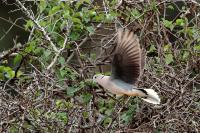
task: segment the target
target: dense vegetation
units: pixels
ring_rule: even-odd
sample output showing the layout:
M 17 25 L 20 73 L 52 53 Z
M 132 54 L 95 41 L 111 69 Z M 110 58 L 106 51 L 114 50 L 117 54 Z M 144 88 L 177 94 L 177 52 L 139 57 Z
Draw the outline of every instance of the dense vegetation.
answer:
M 23 0 L 15 0 L 16 10 L 21 11 L 26 15 L 24 29 L 30 33 L 28 40 L 25 44 L 17 44 L 9 50 L 0 53 L 0 131 L 12 133 L 23 132 L 97 132 L 113 132 L 117 131 L 132 132 L 200 132 L 200 60 L 200 19 L 199 15 L 200 4 L 194 1 L 183 2 L 163 1 L 131 1 L 125 0 L 118 2 L 118 0 L 93 0 L 67 1 L 53 0 L 51 1 L 43 0 L 32 2 L 32 5 L 36 6 L 37 11 L 32 11 L 30 6 L 27 6 Z M 105 92 L 102 88 L 91 81 L 93 75 L 100 72 L 109 75 L 110 57 L 115 46 L 115 36 L 117 27 L 123 27 L 134 31 L 139 37 L 141 46 L 146 52 L 146 63 L 144 72 L 137 84 L 139 87 L 152 88 L 158 92 L 161 98 L 161 105 L 156 105 L 149 104 L 136 97 L 126 97 L 116 98 L 115 95 Z

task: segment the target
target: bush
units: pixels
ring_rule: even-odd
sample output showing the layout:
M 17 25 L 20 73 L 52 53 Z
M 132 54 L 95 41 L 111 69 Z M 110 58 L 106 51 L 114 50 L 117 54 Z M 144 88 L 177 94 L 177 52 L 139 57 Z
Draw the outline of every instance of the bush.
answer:
M 62 1 L 58 0 L 50 1 L 45 1 L 41 0 L 33 3 L 37 8 L 35 13 L 21 1 L 15 0 L 16 8 L 22 11 L 26 16 L 26 25 L 24 25 L 25 30 L 30 32 L 28 41 L 24 44 L 15 47 L 3 52 L 0 57 L 0 80 L 1 126 L 0 131 L 5 132 L 86 132 L 111 132 L 115 131 L 136 132 L 198 132 L 200 125 L 199 111 L 200 79 L 199 75 L 200 65 L 199 14 L 199 5 L 196 1 L 186 2 L 162 2 L 154 1 L 148 2 L 132 1 L 134 2 L 124 0 L 121 4 L 114 0 L 110 1 L 92 1 L 88 0 L 72 1 Z M 91 81 L 93 74 L 101 72 L 109 75 L 109 64 L 107 63 L 115 45 L 114 40 L 116 25 L 122 25 L 127 28 L 133 30 L 140 38 L 141 47 L 146 50 L 146 63 L 144 72 L 138 83 L 138 87 L 152 88 L 159 92 L 162 100 L 162 105 L 154 105 L 148 104 L 138 98 L 125 96 L 118 99 L 113 95 L 108 93 Z M 8 60 L 12 61 L 12 65 L 8 64 Z

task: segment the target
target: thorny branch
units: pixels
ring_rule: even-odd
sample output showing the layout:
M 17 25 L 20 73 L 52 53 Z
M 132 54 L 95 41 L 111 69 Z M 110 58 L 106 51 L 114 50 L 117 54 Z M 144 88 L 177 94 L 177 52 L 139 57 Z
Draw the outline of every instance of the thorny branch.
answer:
M 122 114 L 131 110 L 129 106 L 131 97 L 127 98 L 122 102 L 109 95 L 97 87 L 91 86 L 85 86 L 74 94 L 74 96 L 70 96 L 66 95 L 66 90 L 72 89 L 78 89 L 71 85 L 77 85 L 82 79 L 71 80 L 68 77 L 63 79 L 62 85 L 59 84 L 60 80 L 56 78 L 56 74 L 50 71 L 47 75 L 37 67 L 37 64 L 30 64 L 31 68 L 28 68 L 29 72 L 24 73 L 26 79 L 17 81 L 12 83 L 0 81 L 0 117 L 0 132 L 5 132 L 11 127 L 16 128 L 17 131 L 32 132 L 44 132 L 49 129 L 53 132 L 87 132 L 91 131 L 102 132 L 108 131 L 131 132 L 157 132 L 161 131 L 168 132 L 199 132 L 200 114 L 199 97 L 200 93 L 199 88 L 200 84 L 199 69 L 200 71 L 198 55 L 196 58 L 197 53 L 193 53 L 190 58 L 191 59 L 184 62 L 178 58 L 181 54 L 180 48 L 184 43 L 190 39 L 183 36 L 165 27 L 159 15 L 164 14 L 163 17 L 167 16 L 167 12 L 162 10 L 164 7 L 166 10 L 168 4 L 172 3 L 176 5 L 176 3 L 167 1 L 158 2 L 156 12 L 151 8 L 146 12 L 142 12 L 138 17 L 133 19 L 124 25 L 124 27 L 132 29 L 139 25 L 139 35 L 141 46 L 147 50 L 147 58 L 145 70 L 143 75 L 139 81 L 138 86 L 144 88 L 152 88 L 159 92 L 162 99 L 162 104 L 157 106 L 153 106 L 135 99 L 137 108 L 132 116 L 130 124 L 124 124 Z M 98 69 L 94 69 L 94 65 L 100 64 L 100 69 L 103 66 L 108 66 L 107 59 L 110 55 L 110 49 L 114 46 L 112 42 L 115 30 L 113 25 L 109 25 L 99 24 L 102 26 L 96 28 L 94 34 L 84 38 L 76 44 L 76 49 L 72 51 L 66 62 L 67 66 L 72 61 L 77 51 L 90 55 L 94 51 L 98 51 L 99 59 L 97 63 L 88 56 L 83 60 L 78 53 L 77 55 L 83 65 L 76 63 L 69 66 L 80 72 L 83 76 L 91 78 L 93 73 Z M 68 35 L 66 34 L 62 45 L 60 49 L 56 47 L 57 45 L 52 40 L 44 27 L 42 27 L 32 13 L 24 5 L 21 1 L 16 0 L 16 4 L 26 15 L 30 19 L 34 22 L 35 26 L 34 28 L 38 28 L 42 33 L 45 39 L 49 42 L 55 53 L 54 57 L 46 68 L 52 70 L 58 59 L 63 53 L 68 42 Z M 150 7 L 151 2 L 128 1 L 124 0 L 117 6 L 117 10 L 124 11 L 123 6 L 127 5 L 140 11 L 143 9 L 145 4 Z M 175 64 L 165 64 L 165 53 L 162 47 L 167 44 L 173 45 L 172 52 L 174 55 Z M 186 1 L 184 6 L 191 6 L 190 11 L 195 14 L 199 14 L 199 4 L 194 1 Z M 24 48 L 22 47 L 18 48 L 13 48 L 1 54 L 0 59 L 7 58 L 13 53 L 17 53 Z M 88 105 L 83 104 L 83 100 L 82 93 L 91 94 L 92 98 Z M 107 110 L 111 98 L 114 101 L 115 107 L 110 113 L 103 110 Z M 195 16 L 196 22 L 190 20 L 190 24 L 197 25 L 200 20 L 199 16 Z M 153 52 L 149 52 L 149 47 L 154 43 L 155 49 Z M 103 98 L 105 107 L 100 109 L 99 104 Z M 103 6 L 108 14 L 108 8 L 104 0 Z M 12 90 L 14 90 L 20 95 L 14 97 Z M 62 120 L 67 116 L 67 122 L 63 124 Z M 85 52 L 83 46 L 87 47 L 88 51 Z M 90 49 L 85 44 L 91 44 Z M 27 125 L 31 125 L 31 128 L 25 128 Z M 179 18 L 180 14 L 174 17 Z M 65 105 L 60 104 L 61 100 Z M 193 52 L 193 48 L 188 48 Z M 143 17 L 144 21 L 139 20 Z M 34 34 L 33 29 L 32 34 L 29 38 Z M 104 72 L 108 70 L 101 69 Z M 128 114 L 124 116 L 129 118 Z M 105 122 L 110 119 L 109 123 Z M 171 38 L 175 38 L 172 42 Z M 156 59 L 160 59 L 159 63 Z M 41 60 L 35 59 L 39 62 Z M 193 70 L 197 71 L 196 74 Z M 191 3 L 196 5 L 190 5 Z
M 36 21 L 36 20 L 32 12 L 31 12 L 25 7 L 23 3 L 18 0 L 16 0 L 17 5 L 25 14 L 30 20 L 32 20 L 37 27 L 43 34 L 45 38 L 50 44 L 55 52 L 58 53 L 59 51 L 56 46 L 52 41 L 45 29 L 40 25 L 38 21 Z

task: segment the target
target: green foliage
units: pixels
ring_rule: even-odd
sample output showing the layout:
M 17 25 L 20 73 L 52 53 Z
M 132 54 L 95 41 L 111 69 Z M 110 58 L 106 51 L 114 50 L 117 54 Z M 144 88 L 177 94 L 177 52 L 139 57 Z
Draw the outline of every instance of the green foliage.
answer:
M 129 21 L 129 20 L 132 21 L 136 19 L 139 19 L 137 20 L 142 21 L 142 15 L 140 11 L 136 8 L 130 8 L 126 7 L 125 16 L 126 14 L 126 20 Z M 124 15 L 123 11 L 122 14 Z
M 16 125 L 12 125 L 9 129 L 9 131 L 10 133 L 14 133 L 18 132 L 17 123 Z
M 149 49 L 148 52 L 148 53 L 152 53 L 156 52 L 156 49 L 154 44 L 151 44 Z
M 14 78 L 15 75 L 15 71 L 12 70 L 12 68 L 4 66 L 0 66 L 0 80 L 4 80 Z
M 134 127 L 140 128 L 140 125 L 146 124 L 146 118 L 148 117 L 149 126 L 155 126 L 160 127 L 154 132 L 161 132 L 169 124 L 158 124 L 157 121 L 166 121 L 168 115 L 165 107 L 165 101 L 174 101 L 174 95 L 162 95 L 166 94 L 174 88 L 173 93 L 178 92 L 175 97 L 179 97 L 180 87 L 184 85 L 184 90 L 198 90 L 196 79 L 193 69 L 198 71 L 198 60 L 200 56 L 200 31 L 196 21 L 198 17 L 194 19 L 189 19 L 187 11 L 194 12 L 187 5 L 181 6 L 179 14 L 175 17 L 169 19 L 167 11 L 171 11 L 176 12 L 177 7 L 170 2 L 160 2 L 155 0 L 147 2 L 143 2 L 135 3 L 131 6 L 124 1 L 121 6 L 117 7 L 119 0 L 104 0 L 103 5 L 98 6 L 96 2 L 91 2 L 90 0 L 68 1 L 55 0 L 51 1 L 45 0 L 40 0 L 36 2 L 37 10 L 34 16 L 36 21 L 30 20 L 26 20 L 24 27 L 26 31 L 31 31 L 28 42 L 21 48 L 8 60 L 0 60 L 0 80 L 6 81 L 15 77 L 19 78 L 11 85 L 20 93 L 19 98 L 15 99 L 9 95 L 3 99 L 11 98 L 12 102 L 6 102 L 12 104 L 8 106 L 9 114 L 9 118 L 14 117 L 9 124 L 9 132 L 19 132 L 19 127 L 27 132 L 34 131 L 38 128 L 40 132 L 67 132 L 62 130 L 65 128 L 76 131 L 89 128 L 99 129 L 103 131 L 111 132 L 120 127 L 130 125 Z M 119 100 L 113 95 L 108 94 L 101 90 L 99 86 L 91 80 L 94 73 L 98 73 L 95 68 L 99 62 L 95 59 L 104 60 L 106 55 L 98 55 L 97 53 L 102 49 L 106 53 L 111 50 L 93 43 L 94 42 L 105 39 L 111 40 L 111 36 L 104 35 L 103 26 L 110 31 L 114 28 L 119 19 L 121 25 L 133 29 L 139 36 L 141 47 L 147 50 L 147 57 L 144 75 L 138 82 L 138 86 L 147 88 L 154 87 L 158 90 L 159 94 L 162 98 L 163 108 L 147 105 L 145 101 L 141 103 L 137 98 L 132 98 L 125 104 L 127 97 Z M 184 101 L 186 97 L 192 97 L 184 92 L 180 96 L 186 105 L 188 101 Z M 133 123 L 135 116 L 141 116 L 140 121 Z M 180 79 L 186 76 L 179 71 L 184 71 L 186 74 L 193 73 L 186 78 Z M 164 110 L 163 116 L 157 118 L 157 114 Z M 24 60 L 19 70 L 15 73 L 18 66 Z M 53 50 L 52 42 L 59 51 Z M 194 111 L 187 114 L 195 114 L 197 109 L 192 109 Z M 47 69 L 52 62 L 54 64 L 51 69 Z M 112 73 L 103 71 L 106 76 Z M 177 100 L 174 106 L 180 107 Z M 192 101 L 188 107 L 193 108 Z M 10 108 L 16 109 L 14 114 Z M 147 112 L 148 116 L 143 113 L 150 110 L 155 110 Z M 187 87 L 193 82 L 193 87 Z M 169 105 L 169 109 L 176 113 Z M 89 54 L 84 51 L 88 48 Z M 85 43 L 84 38 L 89 38 Z M 87 46 L 80 45 L 82 42 Z M 181 115 L 173 114 L 175 117 Z M 101 27 L 96 27 L 101 23 Z M 64 43 L 67 39 L 65 48 Z M 156 115 L 156 121 L 153 119 Z M 175 84 L 173 80 L 177 80 Z M 95 121 L 100 119 L 100 122 Z
M 173 61 L 173 55 L 171 54 L 165 54 L 165 63 L 168 64 L 172 63 Z
M 25 28 L 25 30 L 29 30 L 28 29 L 33 27 L 34 26 L 34 22 L 33 24 L 32 20 L 28 20 L 26 23 Z
M 180 18 L 176 19 L 176 21 L 175 22 L 167 20 L 163 18 L 162 19 L 163 25 L 167 28 L 168 28 L 172 31 L 173 31 L 175 27 L 185 28 L 187 27 L 184 27 L 188 25 L 188 21 L 187 18 Z
M 167 6 L 168 9 L 173 10 L 174 10 L 174 6 L 170 4 L 170 5 Z
M 92 98 L 92 94 L 88 93 L 83 93 L 81 97 L 82 97 L 83 101 L 83 103 L 88 104 Z
M 123 123 L 127 124 L 132 120 L 135 113 L 136 113 L 137 107 L 137 101 L 138 103 L 137 99 L 131 99 L 129 103 L 128 104 L 128 109 L 126 111 L 122 112 L 121 118 Z
M 65 124 L 68 122 L 68 118 L 67 113 L 63 112 L 59 112 L 57 113 L 56 114 L 56 118 L 61 121 Z
M 156 0 L 153 0 L 150 5 L 151 10 L 153 10 L 155 12 L 158 10 Z
M 165 55 L 165 63 L 168 65 L 172 63 L 173 63 L 174 59 L 173 58 L 171 47 L 172 46 L 168 44 L 164 46 L 164 50 L 165 54 L 164 57 Z
M 168 28 L 172 31 L 173 30 L 175 26 L 172 21 L 167 20 L 163 18 L 162 17 L 163 25 L 167 28 Z
M 177 19 L 176 21 L 176 25 L 179 26 L 183 27 L 186 23 L 184 19 Z

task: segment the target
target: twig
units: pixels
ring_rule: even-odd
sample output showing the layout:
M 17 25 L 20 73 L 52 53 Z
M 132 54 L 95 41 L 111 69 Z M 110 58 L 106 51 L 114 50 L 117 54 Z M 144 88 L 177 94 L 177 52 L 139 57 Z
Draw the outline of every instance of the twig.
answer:
M 75 55 L 75 51 L 77 50 L 73 51 L 73 52 L 68 58 L 66 62 L 68 64 L 74 56 Z M 88 37 L 85 37 L 79 45 L 78 44 L 79 47 L 83 45 L 88 39 Z
M 16 0 L 16 3 L 19 4 L 17 5 L 21 7 L 21 9 L 30 20 L 32 20 L 37 27 L 42 33 L 45 38 L 50 44 L 55 52 L 58 53 L 59 53 L 59 51 L 56 46 L 52 41 L 48 34 L 45 30 L 34 17 L 32 13 L 30 13 L 26 7 L 18 0 Z
M 73 52 L 68 58 L 66 62 L 68 64 L 74 56 L 75 55 L 75 51 L 73 51 Z M 80 47 L 89 39 L 88 35 L 87 38 L 86 36 L 78 46 Z M 95 30 L 96 30 L 102 26 L 101 22 L 100 24 L 98 24 Z
M 68 37 L 69 36 L 66 36 L 64 41 L 63 46 L 56 54 L 53 60 L 47 68 L 48 71 L 56 62 L 58 58 L 61 53 L 65 48 L 67 43 Z

